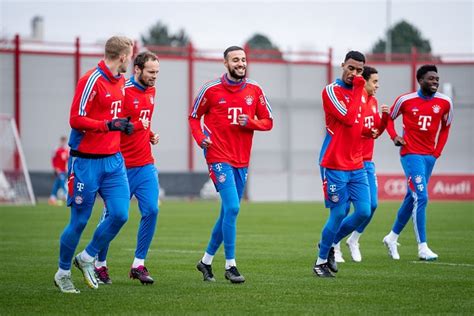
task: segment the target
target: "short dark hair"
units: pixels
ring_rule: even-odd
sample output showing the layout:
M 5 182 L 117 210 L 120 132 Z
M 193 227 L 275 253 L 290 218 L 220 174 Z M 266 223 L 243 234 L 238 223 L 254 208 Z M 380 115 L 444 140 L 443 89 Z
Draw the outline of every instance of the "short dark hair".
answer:
M 136 56 L 134 60 L 134 66 L 138 66 L 140 68 L 139 69 L 143 70 L 145 66 L 145 63 L 150 60 L 153 61 L 159 61 L 158 57 L 153 53 L 149 51 L 143 51 Z
M 419 81 L 427 72 L 432 71 L 436 72 L 437 73 L 438 71 L 436 66 L 432 64 L 428 64 L 420 67 L 417 71 L 416 75 L 416 79 Z
M 374 67 L 368 66 L 364 66 L 362 76 L 367 82 L 372 74 L 376 74 L 379 72 Z
M 349 51 L 346 55 L 344 61 L 345 63 L 348 59 L 352 59 L 354 60 L 365 63 L 366 60 L 365 57 L 361 52 L 357 51 Z
M 225 50 L 223 54 L 224 58 L 225 59 L 226 59 L 229 52 L 241 50 L 243 51 L 245 50 L 241 47 L 237 46 L 231 46 L 229 47 Z

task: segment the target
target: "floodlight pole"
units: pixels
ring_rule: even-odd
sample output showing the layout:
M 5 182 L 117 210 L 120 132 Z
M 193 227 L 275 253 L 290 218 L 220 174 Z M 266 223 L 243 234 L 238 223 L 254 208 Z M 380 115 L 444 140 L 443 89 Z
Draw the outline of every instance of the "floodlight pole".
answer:
M 391 27 L 391 0 L 387 0 L 386 5 L 386 26 L 387 32 L 386 30 L 386 35 L 385 56 L 386 61 L 390 62 L 391 61 L 392 47 L 392 39 L 390 27 Z

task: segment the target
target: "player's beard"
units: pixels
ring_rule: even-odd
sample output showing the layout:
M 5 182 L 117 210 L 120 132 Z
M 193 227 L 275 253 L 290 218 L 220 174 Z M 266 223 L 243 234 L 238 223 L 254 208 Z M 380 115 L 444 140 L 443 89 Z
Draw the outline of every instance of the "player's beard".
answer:
M 228 71 L 232 78 L 240 80 L 244 79 L 246 75 L 246 68 L 244 68 L 244 72 L 243 75 L 241 75 L 237 74 L 236 70 L 234 69 L 230 69 L 232 68 L 228 67 Z
M 138 80 L 141 85 L 145 87 L 150 87 L 154 86 L 155 82 L 154 80 L 149 80 L 147 83 L 144 79 L 143 81 L 143 76 L 141 73 L 138 77 Z

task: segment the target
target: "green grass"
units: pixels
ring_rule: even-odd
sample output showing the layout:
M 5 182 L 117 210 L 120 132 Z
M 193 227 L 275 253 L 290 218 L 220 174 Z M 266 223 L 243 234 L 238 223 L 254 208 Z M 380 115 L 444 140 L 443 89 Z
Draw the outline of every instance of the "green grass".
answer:
M 248 280 L 243 284 L 233 285 L 224 280 L 224 262 L 222 248 L 217 254 L 213 266 L 217 282 L 213 284 L 205 283 L 195 267 L 205 248 L 219 208 L 218 202 L 184 202 L 166 201 L 161 205 L 157 232 L 147 259 L 147 266 L 156 282 L 153 286 L 143 286 L 127 277 L 133 256 L 139 217 L 136 204 L 132 203 L 129 221 L 111 245 L 108 260 L 113 285 L 100 287 L 96 291 L 86 288 L 79 271 L 73 267 L 74 282 L 81 291 L 80 295 L 64 295 L 53 286 L 53 276 L 57 268 L 59 237 L 69 218 L 69 210 L 64 207 L 52 207 L 42 204 L 36 207 L 0 207 L 0 314 L 269 314 L 474 314 L 474 248 L 472 243 L 474 211 L 472 202 L 430 203 L 428 210 L 428 229 L 429 245 L 441 257 L 435 263 L 420 263 L 417 259 L 417 249 L 411 221 L 400 238 L 400 261 L 390 260 L 381 240 L 390 229 L 399 204 L 382 202 L 374 218 L 361 239 L 362 263 L 352 263 L 346 246 L 342 248 L 347 262 L 341 265 L 336 279 L 318 279 L 311 273 L 316 254 L 315 249 L 323 225 L 327 218 L 327 212 L 320 203 L 243 203 L 238 221 L 237 252 L 238 267 Z M 100 210 L 98 205 L 79 243 L 78 251 L 83 249 L 90 238 L 97 222 Z

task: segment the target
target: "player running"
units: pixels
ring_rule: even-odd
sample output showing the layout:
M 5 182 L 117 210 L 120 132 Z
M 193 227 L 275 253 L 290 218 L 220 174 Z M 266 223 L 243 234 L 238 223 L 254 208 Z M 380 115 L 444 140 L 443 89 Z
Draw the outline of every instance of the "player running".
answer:
M 224 64 L 228 72 L 221 77 L 204 85 L 199 92 L 190 110 L 189 121 L 192 134 L 198 145 L 203 148 L 210 175 L 222 200 L 220 215 L 215 225 L 206 251 L 202 259 L 197 263 L 197 268 L 203 275 L 205 281 L 215 281 L 211 266 L 215 254 L 223 241 L 225 256 L 225 278 L 234 283 L 242 283 L 246 279 L 237 270 L 235 257 L 236 239 L 236 223 L 242 197 L 247 179 L 247 171 L 249 163 L 253 136 L 255 130 L 266 131 L 272 129 L 273 123 L 271 108 L 260 86 L 254 81 L 246 78 L 246 54 L 242 48 L 235 46 L 231 46 L 224 51 Z M 201 119 L 204 115 L 203 128 L 201 128 Z
M 398 212 L 397 217 L 389 234 L 382 239 L 387 248 L 390 257 L 395 260 L 400 260 L 397 242 L 399 235 L 412 216 L 415 234 L 418 245 L 418 256 L 421 260 L 434 261 L 439 257 L 427 246 L 426 225 L 426 208 L 428 201 L 428 195 L 427 191 L 429 179 L 436 161 L 440 156 L 447 141 L 453 117 L 453 105 L 451 99 L 447 96 L 438 92 L 439 78 L 437 67 L 433 65 L 423 65 L 417 70 L 416 77 L 420 87 L 418 91 L 402 95 L 396 99 L 391 109 L 390 119 L 387 126 L 387 131 L 396 146 L 400 146 L 401 163 L 407 179 L 407 192 Z M 397 135 L 393 122 L 399 115 L 403 115 L 403 136 Z
M 134 133 L 130 135 L 122 134 L 120 146 L 125 162 L 130 190 L 130 199 L 134 194 L 138 202 L 141 218 L 137 238 L 137 244 L 135 255 L 129 275 L 133 279 L 137 279 L 143 284 L 153 284 L 154 281 L 145 265 L 145 260 L 157 225 L 159 186 L 158 173 L 155 167 L 150 144 L 157 145 L 160 136 L 151 131 L 150 124 L 155 105 L 155 85 L 159 71 L 159 60 L 155 54 L 146 51 L 137 55 L 134 61 L 134 76 L 127 80 L 125 86 L 125 99 L 123 109 L 123 116 L 130 117 L 134 127 Z M 101 284 L 112 284 L 108 271 L 106 260 L 109 244 L 99 252 L 95 265 L 96 276 Z M 101 221 L 108 217 L 108 202 L 106 205 Z

